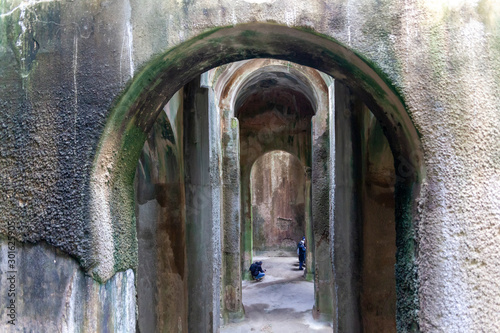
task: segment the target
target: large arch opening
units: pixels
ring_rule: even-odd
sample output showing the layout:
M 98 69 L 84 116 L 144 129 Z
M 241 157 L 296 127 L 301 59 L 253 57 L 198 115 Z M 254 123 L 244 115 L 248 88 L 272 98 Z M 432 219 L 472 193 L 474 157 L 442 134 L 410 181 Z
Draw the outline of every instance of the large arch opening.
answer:
M 238 134 L 239 138 L 239 159 L 241 179 L 242 267 L 248 267 L 251 263 L 256 247 L 254 243 L 254 229 L 252 207 L 251 180 L 251 171 L 256 161 L 268 152 L 279 150 L 290 153 L 298 159 L 304 168 L 306 190 L 310 198 L 310 175 L 312 156 L 312 119 L 316 113 L 325 113 L 328 108 L 328 89 L 320 73 L 311 68 L 288 62 L 269 59 L 256 59 L 233 66 L 221 71 L 228 76 L 227 80 L 218 80 L 224 83 L 226 97 L 222 99 L 221 104 L 228 104 L 239 124 Z M 312 242 L 311 215 L 310 200 L 305 200 L 303 222 L 305 236 Z M 310 254 L 309 279 L 312 279 L 312 250 Z M 299 238 L 293 241 L 298 242 Z
M 92 231 L 97 234 L 103 230 L 111 235 L 115 241 L 113 245 L 97 242 L 95 250 L 109 261 L 98 262 L 93 273 L 104 278 L 115 270 L 135 262 L 136 251 L 134 219 L 133 180 L 137 161 L 146 138 L 158 115 L 174 93 L 185 84 L 207 69 L 229 62 L 257 57 L 265 57 L 283 59 L 312 67 L 327 73 L 354 92 L 364 104 L 368 106 L 380 123 L 380 127 L 387 138 L 394 158 L 395 182 L 395 202 L 397 257 L 396 263 L 397 303 L 398 324 L 401 328 L 414 328 L 417 322 L 418 303 L 413 222 L 412 212 L 422 173 L 418 136 L 398 96 L 371 66 L 349 50 L 329 39 L 309 32 L 268 24 L 251 24 L 216 30 L 185 43 L 150 63 L 137 77 L 117 103 L 109 119 L 96 161 L 94 171 L 94 199 L 110 203 L 106 213 L 95 211 L 96 221 L 107 224 L 104 228 L 96 225 Z M 337 329 L 341 331 L 358 319 L 342 312 L 344 299 L 339 293 L 334 300 L 332 307 Z M 338 249 L 334 248 L 323 260 L 330 260 L 335 282 L 341 272 L 342 262 L 338 262 Z M 200 321 L 204 331 L 212 331 L 219 324 L 208 318 Z M 325 240 L 333 237 L 335 225 L 330 225 L 324 231 Z M 209 305 L 212 315 L 216 317 L 218 300 Z M 218 295 L 218 290 L 211 290 L 212 295 Z M 216 230 L 208 230 L 216 237 Z M 215 268 L 214 275 L 219 273 Z

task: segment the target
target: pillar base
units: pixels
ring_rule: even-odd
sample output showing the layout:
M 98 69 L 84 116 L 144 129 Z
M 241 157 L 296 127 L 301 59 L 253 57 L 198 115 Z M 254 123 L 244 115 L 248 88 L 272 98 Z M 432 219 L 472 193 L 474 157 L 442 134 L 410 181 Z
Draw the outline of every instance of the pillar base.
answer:
M 324 313 L 320 312 L 314 305 L 312 312 L 313 317 L 316 321 L 324 323 L 329 323 L 329 324 L 333 325 L 333 317 L 332 313 Z
M 242 310 L 234 312 L 227 312 L 223 314 L 224 320 L 224 324 L 234 323 L 238 323 L 243 321 L 245 318 L 245 312 L 243 308 Z
M 308 281 L 314 281 L 314 272 L 311 272 L 308 270 L 307 269 L 304 275 L 305 280 Z

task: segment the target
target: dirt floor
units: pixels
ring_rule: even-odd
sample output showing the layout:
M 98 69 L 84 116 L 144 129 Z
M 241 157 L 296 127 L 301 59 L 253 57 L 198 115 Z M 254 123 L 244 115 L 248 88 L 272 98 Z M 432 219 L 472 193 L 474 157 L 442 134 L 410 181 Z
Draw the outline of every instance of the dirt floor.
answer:
M 254 257 L 254 260 L 263 260 L 263 268 L 267 270 L 266 275 L 261 281 L 243 281 L 243 303 L 245 310 L 245 320 L 239 323 L 227 324 L 221 328 L 221 333 L 236 333 L 255 332 L 278 333 L 301 333 L 308 332 L 329 333 L 333 331 L 329 324 L 318 322 L 312 318 L 312 310 L 314 302 L 313 282 L 306 281 L 303 277 L 304 271 L 299 271 L 297 257 Z

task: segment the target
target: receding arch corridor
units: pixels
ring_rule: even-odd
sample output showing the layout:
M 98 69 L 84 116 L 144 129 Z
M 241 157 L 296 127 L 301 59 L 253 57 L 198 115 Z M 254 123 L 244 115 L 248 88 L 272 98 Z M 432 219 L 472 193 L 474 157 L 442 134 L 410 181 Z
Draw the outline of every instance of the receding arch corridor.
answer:
M 353 1 L 337 0 L 280 1 L 272 0 L 133 0 L 119 1 L 1 0 L 0 5 L 0 314 L 0 332 L 176 332 L 217 333 L 221 323 L 237 322 L 245 316 L 243 290 L 251 261 L 265 251 L 287 247 L 283 239 L 298 237 L 285 227 L 303 227 L 308 246 L 306 279 L 314 282 L 313 312 L 334 323 L 333 332 L 500 332 L 500 228 L 500 61 L 500 2 L 496 0 Z M 273 205 L 276 213 L 267 215 L 265 203 L 251 200 L 251 163 L 268 152 L 282 150 L 296 157 L 303 167 L 303 196 L 283 196 L 292 210 Z M 273 233 L 274 222 L 283 230 L 277 238 L 263 239 L 259 233 Z M 8 272 L 15 270 L 15 284 Z
M 307 312 L 318 321 L 337 325 L 338 331 L 349 327 L 366 332 L 394 332 L 396 328 L 396 279 L 394 268 L 396 260 L 395 187 L 394 161 L 389 143 L 378 120 L 355 92 L 333 78 L 312 68 L 281 60 L 255 59 L 231 63 L 215 68 L 190 81 L 169 100 L 155 122 L 144 145 L 135 174 L 135 194 L 139 261 L 137 275 L 139 327 L 144 332 L 160 327 L 172 330 L 179 328 L 200 331 L 216 329 L 219 315 L 221 324 L 237 323 L 260 308 L 251 303 L 247 313 L 243 288 L 253 290 L 248 269 L 256 257 L 295 253 L 298 240 L 304 237 L 307 245 L 304 286 L 312 287 L 312 302 L 307 302 Z M 263 287 L 273 278 L 282 279 L 268 287 L 295 286 L 285 283 L 287 275 L 273 275 L 272 269 Z M 278 308 L 285 309 L 291 300 L 275 294 L 274 303 L 281 301 Z

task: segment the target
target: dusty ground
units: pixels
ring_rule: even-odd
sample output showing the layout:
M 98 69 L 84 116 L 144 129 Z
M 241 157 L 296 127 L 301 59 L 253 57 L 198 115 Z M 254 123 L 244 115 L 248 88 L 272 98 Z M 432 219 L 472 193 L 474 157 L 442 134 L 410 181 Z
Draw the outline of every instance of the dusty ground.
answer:
M 221 333 L 238 333 L 255 332 L 278 333 L 301 333 L 308 332 L 329 333 L 333 330 L 328 324 L 317 322 L 312 318 L 312 309 L 314 304 L 313 283 L 304 280 L 303 271 L 299 271 L 297 257 L 255 257 L 254 260 L 263 260 L 263 268 L 267 269 L 266 275 L 261 282 L 251 281 L 243 281 L 243 302 L 245 310 L 245 319 L 242 323 L 224 325 L 221 329 Z

